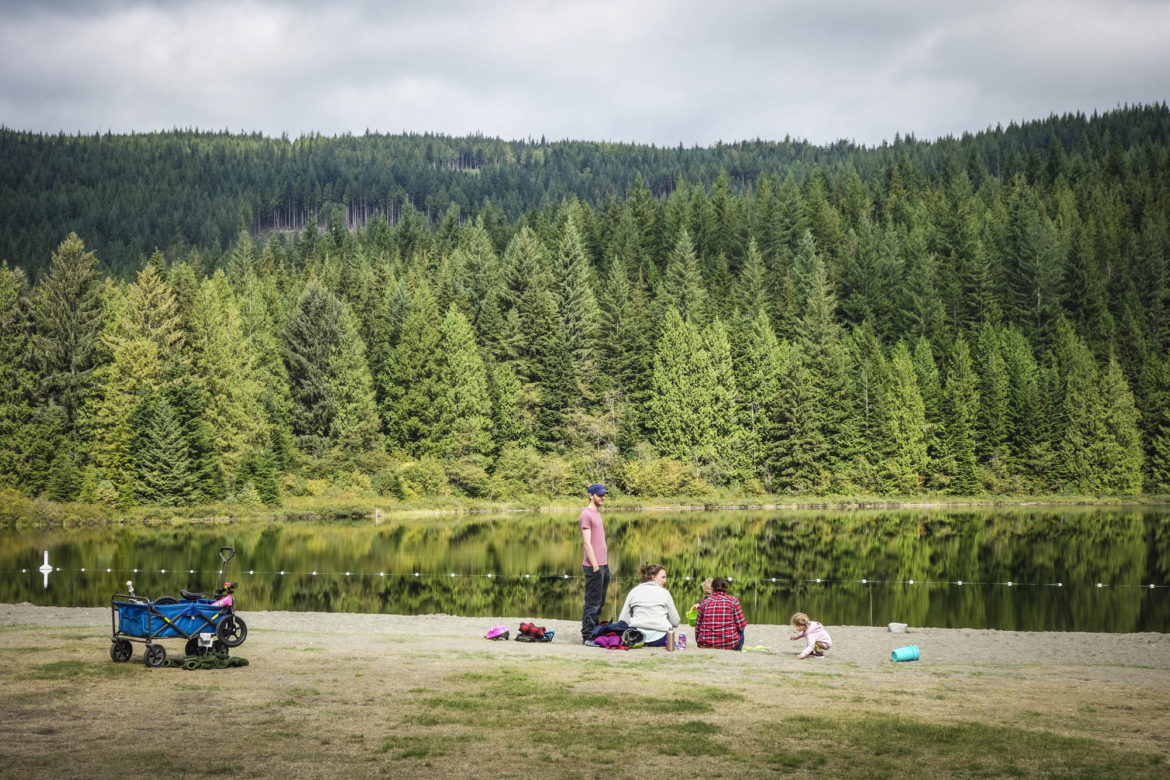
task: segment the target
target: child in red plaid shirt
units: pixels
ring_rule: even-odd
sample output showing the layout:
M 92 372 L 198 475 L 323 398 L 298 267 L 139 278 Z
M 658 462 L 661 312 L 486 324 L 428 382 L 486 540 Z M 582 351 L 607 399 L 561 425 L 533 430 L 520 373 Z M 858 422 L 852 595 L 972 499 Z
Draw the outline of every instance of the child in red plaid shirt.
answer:
M 703 648 L 713 648 L 739 650 L 743 648 L 746 623 L 739 600 L 727 593 L 730 584 L 725 578 L 717 577 L 711 581 L 712 592 L 697 606 L 698 614 L 695 626 L 698 647 Z

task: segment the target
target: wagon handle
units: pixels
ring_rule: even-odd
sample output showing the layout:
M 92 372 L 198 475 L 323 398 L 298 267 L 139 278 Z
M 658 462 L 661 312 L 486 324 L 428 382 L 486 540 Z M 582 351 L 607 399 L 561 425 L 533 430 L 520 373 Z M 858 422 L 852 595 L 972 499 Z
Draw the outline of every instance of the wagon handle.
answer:
M 228 546 L 224 546 L 219 549 L 219 557 L 221 558 L 221 562 L 225 565 L 234 557 L 235 553 L 234 547 Z M 227 555 L 225 557 L 225 551 L 227 551 Z

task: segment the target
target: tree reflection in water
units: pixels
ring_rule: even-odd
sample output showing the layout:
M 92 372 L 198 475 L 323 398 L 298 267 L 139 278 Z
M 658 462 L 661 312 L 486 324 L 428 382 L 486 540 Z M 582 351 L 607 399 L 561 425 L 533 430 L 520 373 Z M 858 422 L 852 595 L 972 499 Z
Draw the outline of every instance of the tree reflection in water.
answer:
M 640 561 L 662 561 L 671 576 L 668 586 L 680 604 L 699 599 L 698 581 L 709 576 L 729 577 L 751 623 L 785 623 L 792 612 L 802 610 L 829 624 L 883 625 L 894 620 L 917 626 L 1130 632 L 1170 630 L 1170 587 L 1170 575 L 1170 513 L 1161 509 L 1034 508 L 985 511 L 820 511 L 607 512 L 607 528 L 614 575 L 607 613 L 617 609 Z M 13 530 L 0 531 L 0 601 L 73 606 L 102 606 L 132 578 L 139 593 L 154 597 L 215 586 L 218 547 L 231 544 L 238 550 L 231 575 L 242 583 L 237 595 L 242 609 L 451 614 L 573 619 L 579 615 L 582 586 L 576 513 L 466 516 L 404 521 L 385 519 L 380 524 L 296 523 Z M 46 549 L 55 568 L 47 591 L 36 568 Z

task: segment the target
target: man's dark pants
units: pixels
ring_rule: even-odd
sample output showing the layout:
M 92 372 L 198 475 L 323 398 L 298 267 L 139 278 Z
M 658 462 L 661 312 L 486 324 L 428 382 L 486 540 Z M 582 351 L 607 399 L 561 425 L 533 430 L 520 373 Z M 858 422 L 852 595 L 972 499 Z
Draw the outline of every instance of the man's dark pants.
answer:
M 584 640 L 590 639 L 594 630 L 600 623 L 601 614 L 605 601 L 606 593 L 610 580 L 610 573 L 608 565 L 601 565 L 595 572 L 590 566 L 582 566 L 585 578 L 585 596 L 582 617 L 582 636 Z

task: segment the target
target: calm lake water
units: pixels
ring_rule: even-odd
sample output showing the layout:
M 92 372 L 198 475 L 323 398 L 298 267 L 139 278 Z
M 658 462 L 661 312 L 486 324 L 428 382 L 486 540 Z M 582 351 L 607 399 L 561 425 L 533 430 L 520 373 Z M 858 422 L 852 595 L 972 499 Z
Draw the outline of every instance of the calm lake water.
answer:
M 668 568 L 668 586 L 681 610 L 700 598 L 699 579 L 712 576 L 729 577 L 750 623 L 784 623 L 798 609 L 827 624 L 882 625 L 896 620 L 918 626 L 1070 631 L 1169 631 L 1170 623 L 1170 511 L 1164 508 L 1031 508 L 966 511 L 812 511 L 606 512 L 606 523 L 615 580 L 607 597 L 606 618 L 618 610 L 641 561 L 658 561 Z M 227 576 L 239 582 L 236 609 L 422 614 L 431 613 L 564 619 L 579 618 L 583 587 L 577 513 L 461 516 L 419 520 L 320 524 L 298 523 L 0 530 L 0 601 L 65 606 L 103 606 L 132 579 L 139 594 L 153 597 L 216 587 L 221 545 L 237 548 Z M 53 569 L 46 589 L 40 569 L 46 549 Z

